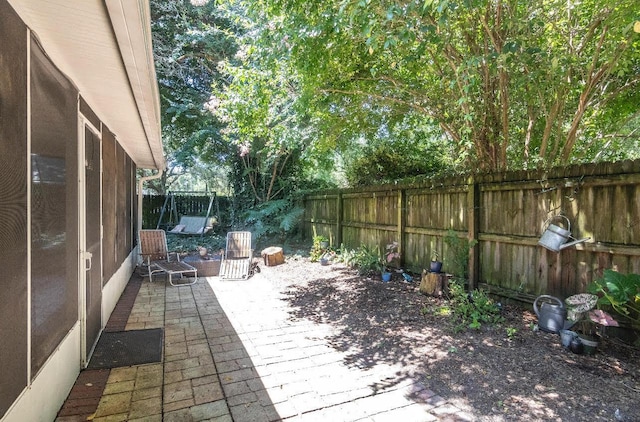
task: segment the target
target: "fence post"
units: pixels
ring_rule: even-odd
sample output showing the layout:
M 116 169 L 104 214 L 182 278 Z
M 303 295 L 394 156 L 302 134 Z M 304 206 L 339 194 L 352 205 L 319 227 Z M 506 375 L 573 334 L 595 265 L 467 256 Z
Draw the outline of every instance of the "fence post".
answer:
M 400 265 L 403 266 L 404 264 L 405 235 L 406 219 L 406 195 L 404 189 L 400 189 L 398 192 L 397 203 L 397 237 L 399 246 L 398 251 L 400 254 Z
M 336 200 L 336 245 L 334 246 L 341 247 L 343 237 L 342 234 L 343 227 L 342 226 L 343 218 L 342 220 L 343 214 L 343 201 L 342 192 L 338 192 Z
M 480 219 L 479 210 L 480 212 L 479 201 L 479 186 L 472 176 L 468 180 L 467 204 L 468 237 L 468 242 L 478 241 L 479 223 Z M 473 290 L 479 283 L 479 248 L 477 244 L 471 248 L 470 247 L 468 264 L 469 290 Z

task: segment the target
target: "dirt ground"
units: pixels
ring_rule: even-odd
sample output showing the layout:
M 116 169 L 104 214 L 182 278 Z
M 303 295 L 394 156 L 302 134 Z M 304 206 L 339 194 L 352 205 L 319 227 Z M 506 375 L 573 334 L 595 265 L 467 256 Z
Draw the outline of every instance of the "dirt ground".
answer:
M 324 266 L 297 255 L 287 256 L 286 264 L 266 268 L 262 271 L 276 271 L 282 280 L 285 297 L 292 307 L 291 318 L 311 320 L 334 325 L 341 333 L 328 339 L 334 347 L 347 353 L 350 366 L 365 367 L 387 362 L 402 363 L 406 370 L 391 382 L 398 382 L 403 376 L 421 380 L 434 391 L 464 409 L 470 409 L 479 421 L 542 420 L 561 421 L 640 421 L 640 351 L 614 339 L 604 339 L 595 355 L 577 355 L 563 348 L 558 335 L 532 329 L 538 319 L 530 309 L 504 305 L 502 312 L 505 322 L 496 326 L 456 333 L 453 318 L 437 312 L 444 300 L 424 296 L 418 292 L 419 280 L 406 283 L 398 273 L 390 283 L 384 283 L 378 278 L 363 277 L 340 263 Z

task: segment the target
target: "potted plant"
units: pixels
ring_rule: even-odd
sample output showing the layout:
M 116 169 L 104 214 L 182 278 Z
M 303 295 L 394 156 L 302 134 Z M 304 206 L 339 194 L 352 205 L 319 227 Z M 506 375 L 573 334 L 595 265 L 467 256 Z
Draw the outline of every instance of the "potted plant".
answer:
M 568 306 L 568 314 L 575 322 L 572 328 L 577 334 L 578 339 L 582 346 L 582 352 L 586 354 L 593 354 L 597 348 L 605 326 L 618 326 L 618 322 L 608 313 L 600 309 L 594 309 L 597 300 L 597 296 L 589 294 L 579 294 L 570 297 L 565 300 Z M 574 352 L 580 349 L 575 349 L 573 343 L 571 346 Z
M 441 272 L 443 263 L 437 258 L 439 258 L 439 254 L 435 249 L 432 253 L 432 256 L 430 264 L 430 272 L 436 273 L 440 273 Z
M 391 273 L 389 270 L 389 266 L 393 266 L 397 268 L 399 263 L 400 257 L 399 246 L 397 241 L 394 241 L 386 245 L 385 255 L 382 261 L 382 280 L 386 282 L 390 281 L 391 277 Z
M 321 236 L 317 236 L 317 241 L 321 249 L 327 249 L 329 246 L 329 240 L 327 237 L 320 235 Z
M 327 237 L 319 235 L 315 235 L 317 236 L 313 236 L 313 243 L 310 252 L 310 257 L 312 262 L 320 261 L 319 260 L 325 253 L 330 245 Z
M 598 305 L 612 310 L 623 319 L 621 321 L 628 322 L 632 325 L 640 326 L 640 275 L 632 273 L 624 274 L 618 272 L 610 269 L 605 269 L 601 278 L 595 280 L 588 286 L 587 290 L 592 293 L 598 296 Z

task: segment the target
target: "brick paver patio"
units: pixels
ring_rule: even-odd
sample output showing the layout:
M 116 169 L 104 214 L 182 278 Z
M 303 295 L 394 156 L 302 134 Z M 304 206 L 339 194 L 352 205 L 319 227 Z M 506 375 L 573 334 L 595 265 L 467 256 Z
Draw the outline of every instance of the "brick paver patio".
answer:
M 122 321 L 128 304 L 126 330 L 164 327 L 164 347 L 163 362 L 108 370 L 83 371 L 56 421 L 62 422 L 92 420 L 97 422 L 116 421 L 233 421 L 237 422 L 286 421 L 468 421 L 474 418 L 415 380 L 395 377 L 402 368 L 384 363 L 361 369 L 345 364 L 345 355 L 331 346 L 326 339 L 335 330 L 330 326 L 291 317 L 288 303 L 283 300 L 282 292 L 286 285 L 277 277 L 277 267 L 267 267 L 247 281 L 223 281 L 216 277 L 202 278 L 193 286 L 172 287 L 168 283 L 143 281 L 136 290 L 136 275 L 122 297 L 110 321 Z

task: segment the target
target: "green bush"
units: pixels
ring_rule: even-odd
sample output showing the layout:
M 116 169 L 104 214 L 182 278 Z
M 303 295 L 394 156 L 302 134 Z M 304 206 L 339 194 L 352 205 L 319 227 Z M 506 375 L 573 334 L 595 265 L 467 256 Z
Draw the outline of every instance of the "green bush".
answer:
M 470 241 L 465 238 L 458 237 L 455 231 L 449 229 L 444 239 L 445 244 L 448 246 L 448 255 L 450 258 L 446 260 L 447 271 L 456 276 L 463 279 L 467 279 L 468 273 L 469 251 L 477 244 L 477 240 Z
M 598 305 L 605 306 L 609 306 L 616 312 L 635 324 L 640 324 L 640 274 L 623 274 L 606 268 L 603 273 L 603 277 L 594 281 L 588 287 L 588 292 L 599 295 Z
M 381 273 L 383 269 L 383 261 L 380 253 L 379 248 L 370 248 L 365 245 L 361 245 L 356 250 L 347 250 L 341 247 L 341 259 L 345 264 L 358 270 L 358 274 L 363 275 L 370 275 L 376 273 Z
M 330 240 L 324 236 L 317 235 L 313 237 L 313 241 L 311 249 L 309 254 L 311 262 L 315 262 L 319 261 L 322 256 L 329 250 L 321 247 L 321 243 Z
M 459 281 L 454 280 L 450 283 L 451 307 L 452 314 L 458 319 L 460 326 L 464 328 L 479 329 L 484 324 L 496 324 L 500 323 L 504 320 L 500 313 L 500 307 L 482 290 L 476 290 L 470 293 L 465 292 L 464 285 Z

